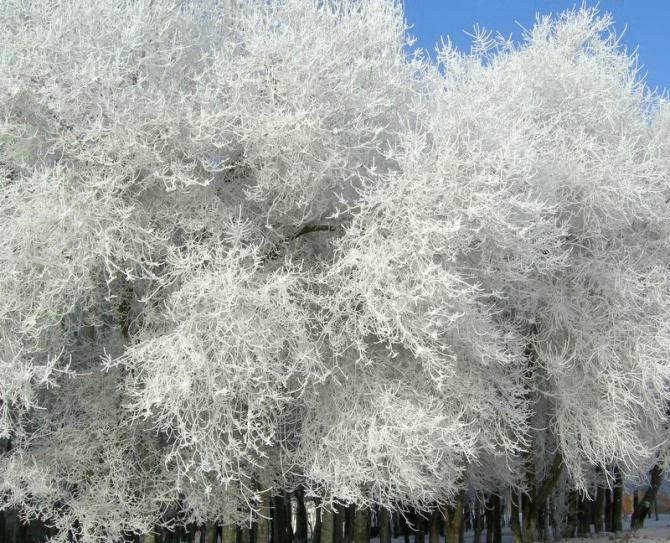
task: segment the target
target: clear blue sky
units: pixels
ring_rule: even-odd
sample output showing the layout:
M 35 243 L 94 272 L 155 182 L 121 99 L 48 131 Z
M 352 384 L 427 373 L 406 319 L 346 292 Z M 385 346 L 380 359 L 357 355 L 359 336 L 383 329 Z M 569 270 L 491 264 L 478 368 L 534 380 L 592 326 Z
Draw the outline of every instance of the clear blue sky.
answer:
M 449 36 L 454 44 L 460 48 L 469 49 L 470 38 L 462 31 L 471 31 L 475 23 L 506 36 L 512 34 L 515 39 L 520 39 L 522 31 L 517 22 L 527 29 L 531 27 L 537 12 L 544 14 L 556 13 L 581 5 L 581 1 L 542 0 L 403 0 L 407 21 L 413 28 L 409 31 L 417 40 L 415 47 L 420 47 L 432 53 L 441 36 Z M 639 57 L 640 73 L 646 75 L 647 86 L 670 89 L 670 0 L 594 0 L 585 3 L 613 14 L 617 35 L 625 29 L 621 45 L 632 51 L 637 48 Z

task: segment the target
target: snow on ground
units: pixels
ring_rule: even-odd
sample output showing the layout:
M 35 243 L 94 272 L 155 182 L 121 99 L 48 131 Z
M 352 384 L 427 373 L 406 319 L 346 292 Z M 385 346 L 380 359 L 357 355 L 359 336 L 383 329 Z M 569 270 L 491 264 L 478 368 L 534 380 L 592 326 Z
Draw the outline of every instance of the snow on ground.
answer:
M 601 534 L 597 536 L 594 534 L 587 538 L 562 539 L 562 543 L 657 543 L 661 542 L 670 543 L 670 515 L 666 514 L 664 515 L 659 515 L 659 520 L 649 519 L 645 520 L 645 528 L 633 533 L 627 529 L 623 533 L 616 534 L 610 533 Z M 512 536 L 509 526 L 502 529 L 502 543 L 512 543 Z M 464 543 L 473 543 L 473 531 L 467 531 L 464 537 Z M 404 543 L 404 538 L 393 538 L 392 543 Z M 481 543 L 486 543 L 486 532 L 484 531 L 481 538 Z M 379 538 L 372 538 L 369 543 L 379 543 Z M 629 520 L 625 518 L 624 525 L 626 528 L 629 526 Z M 410 535 L 410 543 L 414 543 L 414 538 Z M 444 538 L 440 538 L 440 543 L 446 543 Z M 424 541 L 429 542 L 427 534 Z

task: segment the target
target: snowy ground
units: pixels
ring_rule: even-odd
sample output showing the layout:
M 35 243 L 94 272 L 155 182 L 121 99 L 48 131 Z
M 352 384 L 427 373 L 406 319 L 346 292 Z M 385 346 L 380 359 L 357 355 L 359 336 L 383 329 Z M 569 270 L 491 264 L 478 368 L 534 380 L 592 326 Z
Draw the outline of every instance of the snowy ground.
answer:
M 646 543 L 656 543 L 663 542 L 670 543 L 670 515 L 660 515 L 658 522 L 654 519 L 647 519 L 645 522 L 645 528 L 639 531 L 634 534 L 627 530 L 622 533 L 618 534 L 607 533 L 596 536 L 595 534 L 588 538 L 564 539 L 563 543 L 607 543 L 611 542 Z M 502 529 L 502 543 L 512 543 L 512 536 L 509 527 Z M 473 537 L 473 531 L 465 532 L 464 543 L 472 543 Z M 404 538 L 395 538 L 392 543 L 404 543 Z M 485 543 L 486 539 L 485 531 L 482 535 L 481 542 Z M 379 539 L 375 538 L 370 541 L 370 543 L 379 543 Z M 628 520 L 623 522 L 626 528 L 630 525 Z M 413 537 L 410 537 L 410 543 L 414 543 Z M 441 543 L 445 543 L 444 538 L 441 538 Z M 425 541 L 429 541 L 427 536 Z
M 657 543 L 661 542 L 670 543 L 670 514 L 659 515 L 659 520 L 649 519 L 645 520 L 645 528 L 633 534 L 628 529 L 619 534 L 607 533 L 601 534 L 597 536 L 593 534 L 588 538 L 562 539 L 563 543 Z M 512 543 L 512 537 L 509 526 L 502 529 L 502 543 Z M 473 531 L 465 532 L 464 543 L 472 543 L 473 539 Z M 394 538 L 391 543 L 404 543 L 404 538 Z M 486 539 L 486 532 L 484 531 L 480 542 L 485 543 Z M 379 538 L 372 538 L 369 543 L 379 543 Z M 196 534 L 195 543 L 200 543 L 200 534 Z M 629 526 L 629 520 L 624 520 L 624 526 Z M 410 543 L 414 543 L 414 538 L 410 535 Z M 445 543 L 445 539 L 442 537 L 439 543 Z M 428 535 L 424 541 L 429 541 Z

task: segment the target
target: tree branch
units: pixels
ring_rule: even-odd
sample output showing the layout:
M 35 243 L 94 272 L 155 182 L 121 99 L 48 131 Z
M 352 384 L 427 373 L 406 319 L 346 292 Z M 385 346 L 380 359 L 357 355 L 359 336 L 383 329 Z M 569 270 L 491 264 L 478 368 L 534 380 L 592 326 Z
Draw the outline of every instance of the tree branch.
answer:
M 337 225 L 313 223 L 304 226 L 294 234 L 287 239 L 293 240 L 304 235 L 316 232 L 329 231 L 337 231 L 338 229 Z

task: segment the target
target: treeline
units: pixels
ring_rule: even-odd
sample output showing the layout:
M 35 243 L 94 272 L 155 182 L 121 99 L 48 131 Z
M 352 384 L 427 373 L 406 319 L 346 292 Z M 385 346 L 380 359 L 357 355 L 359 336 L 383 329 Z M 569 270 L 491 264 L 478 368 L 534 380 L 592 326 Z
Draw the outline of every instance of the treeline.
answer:
M 306 497 L 303 488 L 267 499 L 265 512 L 248 525 L 209 523 L 170 523 L 169 515 L 164 526 L 157 526 L 151 534 L 127 534 L 122 543 L 368 543 L 372 538 L 384 543 L 399 540 L 403 543 L 464 543 L 466 532 L 471 543 L 501 543 L 504 529 L 511 531 L 514 541 L 523 541 L 522 528 L 525 521 L 521 512 L 526 497 L 514 491 L 471 497 L 461 494 L 452 504 L 424 512 L 413 509 L 393 511 L 378 507 L 370 508 L 339 504 L 329 509 L 323 508 L 319 499 Z M 537 533 L 539 541 L 552 542 L 606 532 L 621 532 L 625 527 L 622 509 L 623 485 L 620 478 L 610 489 L 599 485 L 589 496 L 574 490 L 555 493 L 537 513 Z M 13 510 L 0 511 L 0 540 L 4 543 L 42 543 L 56 533 L 39 521 L 25 521 Z M 660 468 L 654 467 L 651 483 L 644 492 L 633 491 L 634 509 L 630 519 L 630 528 L 640 528 L 652 512 L 658 517 L 656 494 L 660 486 Z

